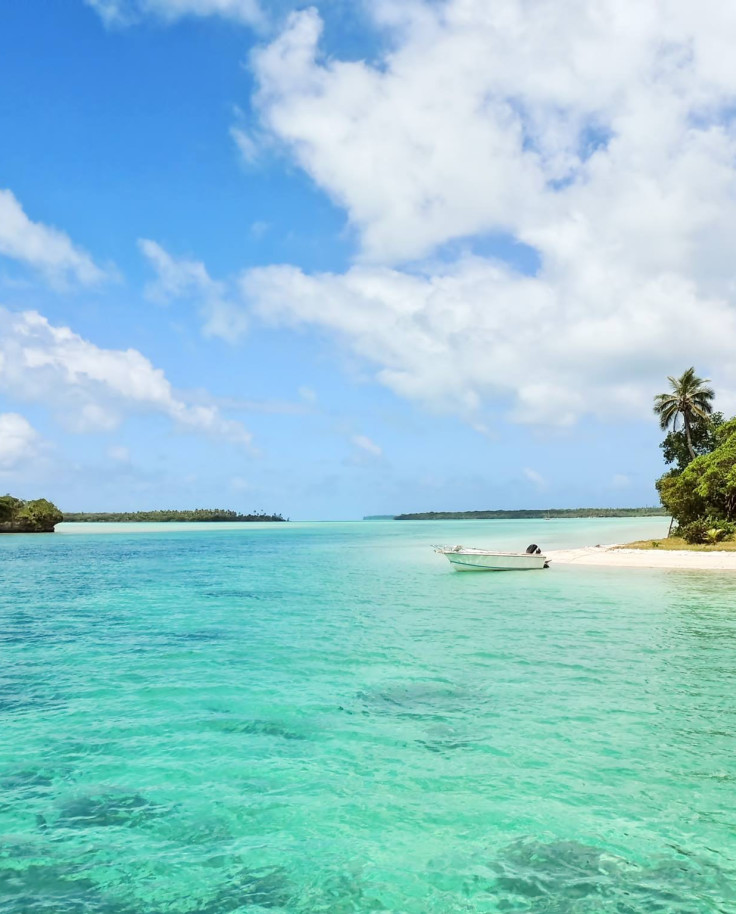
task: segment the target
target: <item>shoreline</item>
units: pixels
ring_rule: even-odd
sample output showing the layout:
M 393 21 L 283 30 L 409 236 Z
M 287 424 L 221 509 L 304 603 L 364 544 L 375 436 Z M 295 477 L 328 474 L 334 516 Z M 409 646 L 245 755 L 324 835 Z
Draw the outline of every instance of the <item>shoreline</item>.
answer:
M 652 568 L 686 570 L 736 571 L 736 552 L 717 551 L 703 552 L 695 551 L 626 549 L 617 544 L 603 545 L 569 549 L 549 550 L 546 554 L 551 564 L 630 568 Z

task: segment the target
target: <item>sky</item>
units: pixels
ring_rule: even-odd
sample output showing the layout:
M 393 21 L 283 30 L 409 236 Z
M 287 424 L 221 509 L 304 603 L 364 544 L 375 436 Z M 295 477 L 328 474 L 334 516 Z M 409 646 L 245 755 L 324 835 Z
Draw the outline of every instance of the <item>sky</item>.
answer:
M 728 0 L 659 0 L 360 0 L 299 5 L 281 0 L 29 0 L 0 6 L 0 489 L 26 498 L 47 497 L 68 511 L 214 507 L 280 512 L 294 519 L 349 519 L 404 511 L 655 505 L 654 480 L 663 470 L 652 397 L 690 365 L 714 382 L 719 410 L 736 411 L 736 54 L 736 7 Z

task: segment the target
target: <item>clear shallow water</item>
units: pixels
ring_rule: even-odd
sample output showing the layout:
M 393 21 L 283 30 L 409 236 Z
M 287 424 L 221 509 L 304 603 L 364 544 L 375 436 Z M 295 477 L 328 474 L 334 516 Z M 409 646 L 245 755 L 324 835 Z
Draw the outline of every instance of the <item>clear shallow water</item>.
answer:
M 736 576 L 702 573 L 560 567 L 539 574 L 457 575 L 427 547 L 431 542 L 551 547 L 626 540 L 661 534 L 665 520 L 304 524 L 185 530 L 63 527 L 65 535 L 0 538 L 0 910 L 9 914 L 226 914 L 230 912 L 554 912 L 558 914 L 736 911 Z

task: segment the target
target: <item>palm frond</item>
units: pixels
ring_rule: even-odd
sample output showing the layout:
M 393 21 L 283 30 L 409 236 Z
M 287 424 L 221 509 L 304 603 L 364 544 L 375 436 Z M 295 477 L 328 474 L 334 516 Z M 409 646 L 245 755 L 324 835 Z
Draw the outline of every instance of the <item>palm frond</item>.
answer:
M 711 380 L 701 378 L 696 375 L 694 365 L 683 372 L 680 377 L 668 376 L 672 392 L 660 394 L 654 397 L 654 413 L 659 417 L 661 429 L 666 431 L 670 426 L 676 431 L 681 416 L 687 426 L 694 419 L 706 419 L 713 411 L 712 402 L 715 396 L 714 390 L 708 386 Z
M 666 430 L 672 424 L 676 429 L 677 418 L 680 411 L 679 402 L 676 398 L 669 395 L 662 394 L 655 400 L 654 412 L 658 415 L 662 430 Z

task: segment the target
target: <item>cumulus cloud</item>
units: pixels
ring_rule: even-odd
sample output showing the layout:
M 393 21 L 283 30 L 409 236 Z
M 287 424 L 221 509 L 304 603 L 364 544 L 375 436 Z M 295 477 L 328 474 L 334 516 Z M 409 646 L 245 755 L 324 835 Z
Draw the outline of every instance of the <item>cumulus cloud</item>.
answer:
M 323 325 L 376 367 L 376 377 L 399 394 L 474 417 L 487 399 L 511 398 L 514 419 L 568 425 L 582 415 L 648 414 L 651 389 L 667 373 L 694 362 L 716 378 L 726 401 L 735 401 L 736 377 L 730 353 L 736 341 L 731 251 L 736 233 L 736 135 L 732 119 L 736 67 L 730 49 L 736 36 L 736 14 L 724 0 L 707 0 L 705 11 L 681 0 L 665 0 L 654 9 L 630 0 L 506 0 L 490 5 L 482 0 L 451 0 L 441 3 L 377 2 L 370 6 L 379 25 L 390 33 L 390 52 L 376 65 L 322 58 L 319 48 L 321 21 L 314 9 L 293 15 L 281 35 L 253 57 L 261 124 L 345 210 L 360 239 L 360 264 L 343 274 L 308 275 L 294 268 L 277 266 L 245 273 L 241 286 L 259 316 L 272 323 Z M 206 333 L 233 339 L 245 332 L 245 316 L 225 284 L 212 279 L 201 262 L 172 257 L 157 243 L 145 240 L 140 245 L 159 275 L 147 292 L 155 299 L 196 298 L 204 314 Z M 466 257 L 448 265 L 429 260 L 445 242 L 489 232 L 505 234 L 537 251 L 540 269 L 529 277 L 489 258 Z M 97 0 L 97 6 L 167 15 L 233 14 L 239 4 L 189 0 L 141 0 L 136 4 Z
M 238 422 L 228 419 L 214 406 L 191 403 L 175 391 L 163 372 L 135 349 L 119 350 L 101 348 L 84 339 L 67 327 L 55 326 L 37 312 L 12 312 L 0 307 L 0 391 L 22 400 L 42 403 L 54 409 L 65 424 L 74 431 L 108 430 L 116 427 L 124 416 L 133 412 L 159 414 L 167 417 L 182 431 L 213 436 L 247 447 L 251 444 L 251 434 Z
M 261 152 L 261 146 L 257 138 L 254 138 L 245 128 L 234 126 L 230 130 L 230 134 L 244 162 L 248 164 L 252 164 L 256 162 Z
M 351 437 L 351 441 L 354 446 L 373 457 L 381 457 L 383 453 L 382 448 L 368 437 L 361 434 L 356 434 Z
M 130 463 L 131 459 L 130 451 L 127 447 L 120 445 L 112 445 L 107 450 L 107 456 L 113 461 L 117 463 L 126 464 Z
M 330 328 L 345 345 L 376 366 L 376 377 L 397 394 L 473 418 L 486 399 L 511 400 L 513 418 L 523 422 L 568 425 L 587 412 L 599 416 L 649 414 L 652 388 L 675 365 L 692 363 L 719 366 L 724 381 L 736 339 L 736 313 L 724 299 L 698 298 L 692 283 L 678 276 L 656 277 L 638 287 L 623 286 L 613 264 L 600 283 L 591 280 L 583 300 L 576 294 L 576 274 L 552 284 L 543 277 L 520 277 L 501 265 L 472 257 L 435 274 L 409 274 L 390 268 L 356 266 L 344 274 L 308 275 L 294 267 L 272 267 L 249 271 L 242 278 L 243 292 L 263 321 L 278 325 L 318 324 Z
M 718 123 L 718 114 L 733 101 L 736 67 L 729 49 L 736 36 L 736 15 L 727 0 L 709 0 L 707 16 L 684 0 L 665 0 L 652 10 L 633 0 L 511 0 L 490 4 L 485 0 L 449 0 L 441 3 L 377 2 L 372 8 L 384 25 L 395 27 L 397 45 L 378 66 L 320 58 L 318 43 L 322 24 L 315 9 L 295 14 L 279 38 L 255 55 L 254 66 L 260 85 L 258 100 L 265 125 L 289 147 L 304 169 L 346 207 L 353 223 L 360 229 L 366 256 L 384 261 L 422 256 L 443 240 L 489 230 L 508 229 L 523 240 L 538 241 L 537 232 L 571 218 L 580 203 L 614 203 L 623 184 L 628 192 L 616 216 L 628 219 L 647 236 L 652 216 L 661 228 L 678 203 L 677 186 L 687 176 L 686 202 L 697 201 L 697 184 L 716 192 L 732 182 L 731 132 Z M 657 209 L 641 224 L 629 207 Z M 717 168 L 715 174 L 699 173 L 702 156 Z
M 156 273 L 156 280 L 146 285 L 145 293 L 150 300 L 163 303 L 178 299 L 194 300 L 200 308 L 204 319 L 204 333 L 208 336 L 218 336 L 232 341 L 238 339 L 247 330 L 247 319 L 243 307 L 228 297 L 226 285 L 211 278 L 204 264 L 199 261 L 173 257 L 157 242 L 141 238 L 138 243 L 140 249 Z
M 537 471 L 531 468 L 525 467 L 523 471 L 524 476 L 540 491 L 545 489 L 547 484 L 545 478 Z
M 185 17 L 200 17 L 217 16 L 248 25 L 260 25 L 264 19 L 258 0 L 86 0 L 86 3 L 96 11 L 107 25 L 125 25 L 133 23 L 146 16 L 152 16 L 167 22 L 172 22 Z
M 92 285 L 100 282 L 106 278 L 106 272 L 95 264 L 90 255 L 74 244 L 66 234 L 58 229 L 30 220 L 20 203 L 11 191 L 0 189 L 0 255 L 10 258 L 42 272 L 52 281 L 59 282 L 73 280 L 84 285 Z
M 0 471 L 6 471 L 14 469 L 20 465 L 30 463 L 37 455 L 42 442 L 41 437 L 24 416 L 17 413 L 1 413 L 0 418 Z
M 277 324 L 315 324 L 332 330 L 347 346 L 375 364 L 378 379 L 405 396 L 472 414 L 489 398 L 511 396 L 514 419 L 568 424 L 584 414 L 648 414 L 653 384 L 693 362 L 717 381 L 727 400 L 736 401 L 736 318 L 732 252 L 736 238 L 736 55 L 736 8 L 725 0 L 706 0 L 705 6 L 674 0 L 647 5 L 634 0 L 448 0 L 436 2 L 378 0 L 370 9 L 389 37 L 389 51 L 376 64 L 323 57 L 320 52 L 321 17 L 312 9 L 292 15 L 281 34 L 253 56 L 261 125 L 346 212 L 359 240 L 359 262 L 344 274 L 308 275 L 287 265 L 249 271 L 241 288 L 262 318 Z M 540 268 L 529 276 L 486 255 L 447 262 L 446 242 L 489 234 L 528 246 L 536 252 Z

